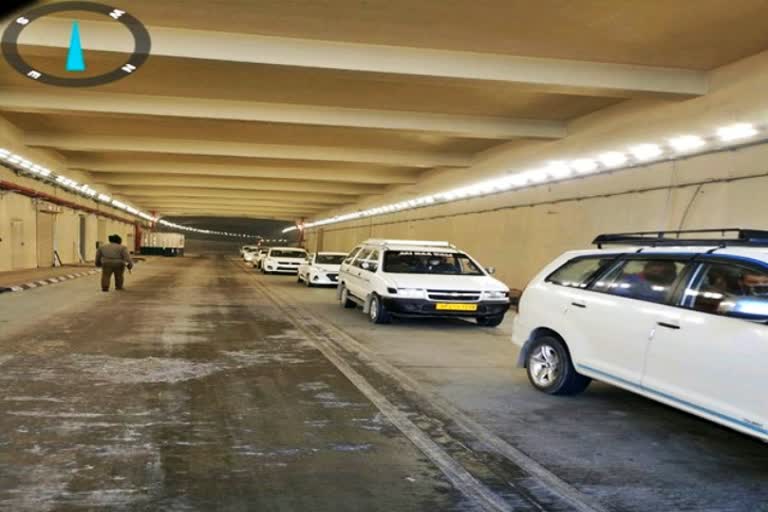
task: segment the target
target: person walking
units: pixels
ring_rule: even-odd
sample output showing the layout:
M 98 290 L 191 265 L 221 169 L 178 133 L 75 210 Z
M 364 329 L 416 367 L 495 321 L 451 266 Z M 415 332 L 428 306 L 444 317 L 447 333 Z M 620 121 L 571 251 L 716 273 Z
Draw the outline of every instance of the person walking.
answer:
M 110 288 L 111 278 L 114 273 L 115 279 L 115 288 L 122 291 L 124 284 L 124 274 L 125 268 L 132 269 L 134 264 L 126 247 L 122 245 L 122 238 L 115 234 L 108 237 L 109 243 L 98 248 L 96 255 L 96 266 L 102 268 L 102 277 L 101 281 L 102 291 L 108 292 Z

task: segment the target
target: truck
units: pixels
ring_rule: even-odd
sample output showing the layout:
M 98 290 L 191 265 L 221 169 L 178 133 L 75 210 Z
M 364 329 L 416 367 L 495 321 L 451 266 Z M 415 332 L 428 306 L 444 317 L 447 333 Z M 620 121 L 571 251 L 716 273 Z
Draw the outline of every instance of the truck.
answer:
M 144 255 L 157 255 L 169 257 L 184 256 L 185 236 L 182 234 L 166 232 L 144 232 L 142 235 L 140 254 Z

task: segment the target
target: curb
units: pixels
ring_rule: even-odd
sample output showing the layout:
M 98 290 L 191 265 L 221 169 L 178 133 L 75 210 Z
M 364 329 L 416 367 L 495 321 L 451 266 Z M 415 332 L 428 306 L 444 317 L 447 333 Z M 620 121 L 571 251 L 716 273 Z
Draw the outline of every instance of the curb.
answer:
M 88 270 L 90 271 L 80 272 L 34 281 L 11 287 L 0 287 L 0 293 L 5 293 L 18 292 L 62 282 L 99 273 L 99 270 Z

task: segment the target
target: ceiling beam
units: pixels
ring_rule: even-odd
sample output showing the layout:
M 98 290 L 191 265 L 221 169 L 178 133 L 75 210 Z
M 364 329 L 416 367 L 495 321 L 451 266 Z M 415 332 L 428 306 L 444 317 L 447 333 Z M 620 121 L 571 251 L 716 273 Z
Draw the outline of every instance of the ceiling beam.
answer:
M 169 215 L 169 212 L 184 212 L 188 214 L 228 214 L 232 216 L 241 215 L 281 215 L 285 218 L 294 218 L 307 216 L 306 212 L 299 210 L 284 210 L 232 208 L 215 208 L 193 207 L 169 207 L 158 211 L 162 216 Z
M 327 210 L 328 206 L 307 206 L 300 203 L 269 204 L 245 202 L 229 202 L 223 200 L 219 202 L 204 202 L 169 200 L 162 200 L 160 201 L 149 201 L 141 203 L 144 208 L 163 211 L 162 210 L 170 208 L 197 208 L 224 209 L 235 208 L 244 210 L 253 209 L 259 209 L 279 211 L 286 211 L 317 212 Z
M 300 215 L 292 216 L 284 214 L 271 214 L 265 213 L 261 214 L 255 213 L 251 213 L 203 212 L 181 211 L 169 210 L 168 212 L 164 212 L 162 217 L 166 218 L 171 217 L 200 217 L 223 218 L 242 218 L 258 220 L 278 220 L 290 222 L 294 222 L 302 217 Z
M 340 70 L 498 81 L 528 85 L 549 90 L 585 91 L 590 94 L 615 95 L 621 96 L 634 93 L 654 93 L 684 95 L 702 95 L 708 91 L 708 76 L 705 72 L 681 69 L 571 60 L 525 57 L 497 54 L 351 43 L 151 26 L 147 28 L 152 35 L 152 56 L 291 66 Z M 38 29 L 25 34 L 25 44 L 58 48 L 66 48 L 71 28 L 70 20 L 48 17 L 35 22 Z M 130 53 L 132 42 L 115 39 L 112 23 L 82 20 L 81 31 L 88 34 L 89 50 Z
M 268 191 L 251 191 L 236 189 L 219 189 L 197 188 L 193 187 L 153 186 L 149 188 L 145 186 L 128 186 L 124 185 L 113 191 L 113 195 L 129 198 L 136 202 L 150 198 L 190 198 L 199 199 L 214 198 L 280 201 L 284 202 L 296 199 L 296 194 L 292 192 Z M 352 196 L 329 193 L 315 194 L 310 197 L 304 196 L 301 201 L 310 204 L 320 203 L 334 206 L 353 203 L 356 198 Z
M 285 123 L 324 126 L 414 131 L 438 133 L 450 136 L 503 140 L 520 137 L 545 138 L 551 139 L 564 137 L 566 133 L 565 123 L 552 121 L 396 111 L 275 103 L 125 94 L 68 92 L 22 89 L 0 89 L 3 110 L 21 112 L 81 114 L 104 113 L 112 115 L 142 115 L 205 119 Z
M 192 179 L 183 176 L 142 174 L 102 174 L 93 177 L 94 182 L 118 187 L 114 190 L 119 191 L 119 186 L 124 185 L 144 187 L 150 189 L 157 186 L 168 187 L 203 187 L 211 189 L 225 189 L 279 191 L 321 194 L 325 192 L 352 196 L 379 194 L 384 192 L 386 187 L 380 186 L 359 184 L 314 182 L 295 180 L 274 180 L 228 177 L 196 177 Z M 298 196 L 293 200 L 300 201 Z
M 146 173 L 156 175 L 169 175 L 220 176 L 258 178 L 292 179 L 370 184 L 414 184 L 417 180 L 417 175 L 410 171 L 371 168 L 367 169 L 363 167 L 354 169 L 339 168 L 283 167 L 269 167 L 254 165 L 217 164 L 182 162 L 154 161 L 137 161 L 133 160 L 100 162 L 94 159 L 73 159 L 68 161 L 68 168 L 87 171 L 93 174 L 132 173 Z
M 346 147 L 261 144 L 221 141 L 182 139 L 167 139 L 152 137 L 124 137 L 108 135 L 77 135 L 33 132 L 26 135 L 25 141 L 28 146 L 52 148 L 71 151 L 128 152 L 240 157 L 363 163 L 426 168 L 442 166 L 465 167 L 471 164 L 471 156 L 462 154 L 373 149 Z
M 298 206 L 302 209 L 312 211 L 316 210 L 320 211 L 329 209 L 331 205 L 315 203 L 308 204 L 303 201 L 295 203 L 272 201 L 260 201 L 243 199 L 221 198 L 177 198 L 150 197 L 135 201 L 140 203 L 146 208 L 159 208 L 171 206 L 225 206 L 248 207 L 284 208 L 288 207 L 295 208 Z

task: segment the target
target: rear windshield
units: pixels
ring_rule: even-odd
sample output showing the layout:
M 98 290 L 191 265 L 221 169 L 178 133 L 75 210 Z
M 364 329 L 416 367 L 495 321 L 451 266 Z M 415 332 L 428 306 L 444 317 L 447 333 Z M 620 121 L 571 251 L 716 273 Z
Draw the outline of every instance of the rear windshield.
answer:
M 272 250 L 269 255 L 272 257 L 299 258 L 306 258 L 306 252 L 299 250 L 293 250 L 287 249 L 285 250 Z
M 480 268 L 464 253 L 408 251 L 397 251 L 391 250 L 384 253 L 384 272 L 393 273 L 418 274 L 457 275 L 468 275 L 479 276 L 484 274 Z
M 325 255 L 317 254 L 315 262 L 318 264 L 322 264 L 337 265 L 341 264 L 344 259 L 345 259 L 346 255 Z

